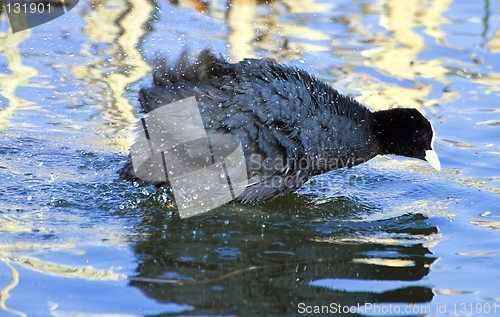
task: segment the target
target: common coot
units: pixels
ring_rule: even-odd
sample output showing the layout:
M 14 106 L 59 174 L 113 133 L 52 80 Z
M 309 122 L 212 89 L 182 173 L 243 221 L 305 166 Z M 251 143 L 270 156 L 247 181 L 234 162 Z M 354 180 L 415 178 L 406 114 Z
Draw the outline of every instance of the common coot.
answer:
M 435 134 L 430 122 L 415 109 L 399 108 L 373 112 L 353 99 L 346 96 L 302 70 L 279 64 L 270 59 L 248 59 L 232 64 L 206 50 L 192 61 L 185 52 L 176 64 L 169 64 L 165 59 L 156 59 L 154 66 L 152 87 L 140 89 L 140 102 L 146 114 L 170 103 L 195 96 L 207 135 L 228 134 L 238 137 L 243 150 L 248 178 L 252 180 L 234 200 L 245 203 L 254 203 L 297 190 L 313 176 L 335 169 L 354 166 L 367 161 L 378 155 L 391 154 L 426 160 L 436 170 L 440 171 L 440 162 L 433 148 Z M 135 180 L 142 184 L 149 183 L 136 178 L 131 158 L 119 172 L 122 179 Z M 157 186 L 168 185 L 167 181 L 156 183 Z

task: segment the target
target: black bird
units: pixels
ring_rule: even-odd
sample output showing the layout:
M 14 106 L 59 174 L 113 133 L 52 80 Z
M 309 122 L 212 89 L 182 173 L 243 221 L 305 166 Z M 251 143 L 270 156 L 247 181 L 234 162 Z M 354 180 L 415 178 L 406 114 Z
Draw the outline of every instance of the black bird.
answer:
M 335 169 L 354 166 L 367 161 L 378 155 L 391 154 L 427 160 L 436 170 L 440 171 L 440 162 L 433 148 L 435 134 L 430 122 L 415 109 L 401 108 L 372 112 L 360 103 L 346 96 L 302 70 L 279 64 L 270 59 L 248 59 L 232 64 L 205 49 L 195 61 L 183 54 L 176 65 L 170 65 L 163 59 L 157 59 L 153 67 L 153 87 L 140 89 L 140 103 L 147 113 L 173 102 L 195 96 L 207 135 L 230 134 L 239 138 L 244 153 L 247 176 L 251 180 L 234 200 L 245 203 L 254 203 L 297 190 L 313 176 Z M 133 168 L 131 158 L 119 172 L 122 179 L 137 180 L 143 185 L 150 182 L 138 180 Z M 157 186 L 170 184 L 166 182 L 156 182 Z

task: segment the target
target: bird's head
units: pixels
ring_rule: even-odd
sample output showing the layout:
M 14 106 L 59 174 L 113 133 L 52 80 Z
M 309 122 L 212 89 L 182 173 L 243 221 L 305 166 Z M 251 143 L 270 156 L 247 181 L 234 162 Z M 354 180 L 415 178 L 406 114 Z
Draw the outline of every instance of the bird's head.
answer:
M 393 109 L 375 112 L 372 128 L 380 146 L 382 154 L 392 154 L 425 160 L 434 168 L 439 171 L 441 167 L 439 159 L 434 149 L 435 132 L 429 121 L 419 112 L 415 109 L 407 108 L 396 108 Z

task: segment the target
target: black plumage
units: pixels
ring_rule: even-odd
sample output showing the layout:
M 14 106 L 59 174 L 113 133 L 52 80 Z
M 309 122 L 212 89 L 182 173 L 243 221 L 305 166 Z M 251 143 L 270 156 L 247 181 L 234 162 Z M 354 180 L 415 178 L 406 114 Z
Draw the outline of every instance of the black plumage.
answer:
M 269 59 L 246 59 L 233 65 L 205 50 L 193 62 L 184 53 L 176 65 L 171 65 L 164 60 L 155 60 L 153 75 L 153 86 L 140 90 L 140 101 L 146 113 L 173 102 L 195 96 L 198 104 L 204 126 L 208 134 L 230 133 L 240 139 L 245 156 L 248 177 L 252 182 L 235 200 L 246 203 L 254 203 L 299 189 L 310 177 L 335 169 L 358 165 L 380 154 L 394 154 L 428 160 L 437 170 L 441 167 L 433 149 L 434 131 L 428 121 L 416 109 L 395 109 L 373 112 L 353 99 L 346 96 L 302 70 L 279 64 Z M 122 179 L 135 179 L 130 161 L 120 171 Z

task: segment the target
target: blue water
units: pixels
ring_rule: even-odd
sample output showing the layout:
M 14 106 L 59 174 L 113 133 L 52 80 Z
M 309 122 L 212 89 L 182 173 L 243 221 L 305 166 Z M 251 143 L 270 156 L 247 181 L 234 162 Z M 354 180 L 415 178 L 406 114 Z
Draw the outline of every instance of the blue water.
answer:
M 0 316 L 314 316 L 330 315 L 393 316 L 497 316 L 500 312 L 500 173 L 498 167 L 500 151 L 500 3 L 491 1 L 440 0 L 428 1 L 278 1 L 251 5 L 234 1 L 229 12 L 224 1 L 213 1 L 202 11 L 196 11 L 194 1 L 168 2 L 120 1 L 106 3 L 81 1 L 75 8 L 62 17 L 34 29 L 12 34 L 4 13 L 0 20 L 0 285 Z M 127 157 L 130 126 L 140 115 L 136 92 L 150 83 L 150 61 L 158 54 L 174 59 L 188 47 L 192 52 L 208 46 L 234 61 L 245 56 L 268 57 L 306 70 L 375 110 L 397 106 L 418 108 L 433 124 L 437 133 L 436 147 L 443 169 L 438 173 L 424 162 L 395 157 L 379 157 L 355 168 L 320 175 L 295 193 L 256 205 L 230 204 L 193 218 L 179 219 L 167 192 L 120 181 L 116 173 Z

